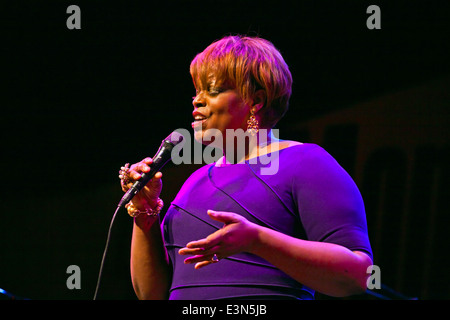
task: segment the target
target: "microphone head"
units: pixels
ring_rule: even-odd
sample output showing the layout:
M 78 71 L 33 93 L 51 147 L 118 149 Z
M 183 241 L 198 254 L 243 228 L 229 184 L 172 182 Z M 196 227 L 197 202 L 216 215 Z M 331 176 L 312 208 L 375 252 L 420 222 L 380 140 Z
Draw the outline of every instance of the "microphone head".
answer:
M 183 142 L 184 144 L 184 137 L 181 133 L 176 130 L 175 130 L 164 140 L 167 141 L 168 141 L 175 146 L 176 145 Z

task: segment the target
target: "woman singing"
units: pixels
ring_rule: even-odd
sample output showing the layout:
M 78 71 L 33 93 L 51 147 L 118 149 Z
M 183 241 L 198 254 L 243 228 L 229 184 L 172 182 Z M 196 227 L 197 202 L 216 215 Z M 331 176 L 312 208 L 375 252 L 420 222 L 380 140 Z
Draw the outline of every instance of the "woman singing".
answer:
M 317 145 L 276 139 L 271 131 L 287 110 L 292 86 L 291 74 L 279 51 L 268 41 L 257 37 L 227 36 L 213 43 L 195 57 L 191 64 L 190 69 L 196 92 L 193 102 L 193 126 L 196 139 L 207 145 L 211 139 L 206 137 L 211 130 L 221 133 L 222 158 L 195 171 L 183 185 L 160 222 L 158 215 L 164 203 L 159 198 L 162 187 L 162 173 L 158 172 L 147 185 L 127 206 L 128 213 L 134 218 L 131 251 L 131 274 L 134 289 L 139 299 L 313 299 L 315 291 L 331 296 L 342 297 L 366 291 L 367 269 L 372 263 L 372 252 L 368 237 L 364 206 L 361 195 L 352 179 L 326 151 Z M 144 172 L 148 172 L 151 159 L 147 159 L 121 170 L 122 187 L 125 192 Z M 238 142 L 225 139 L 229 131 L 244 130 L 259 138 L 255 144 L 245 143 L 243 153 L 234 152 L 232 158 L 227 157 L 231 149 L 239 149 Z M 279 165 L 271 174 L 261 174 L 263 167 L 271 165 L 259 159 L 267 155 Z

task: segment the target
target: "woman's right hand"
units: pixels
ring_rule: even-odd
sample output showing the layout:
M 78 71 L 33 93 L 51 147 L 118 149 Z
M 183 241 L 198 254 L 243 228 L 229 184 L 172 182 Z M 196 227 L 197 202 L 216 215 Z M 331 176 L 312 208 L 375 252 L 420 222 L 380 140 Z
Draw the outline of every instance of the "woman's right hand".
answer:
M 148 182 L 146 186 L 135 195 L 131 201 L 136 209 L 141 210 L 145 210 L 149 208 L 155 208 L 157 205 L 157 201 L 161 192 L 162 188 L 162 172 L 157 172 L 152 179 Z M 128 171 L 128 180 L 125 184 L 123 178 L 121 181 L 122 190 L 125 192 L 138 180 L 141 178 L 142 174 L 150 171 L 150 166 L 152 163 L 152 158 L 146 158 L 141 161 L 132 165 Z

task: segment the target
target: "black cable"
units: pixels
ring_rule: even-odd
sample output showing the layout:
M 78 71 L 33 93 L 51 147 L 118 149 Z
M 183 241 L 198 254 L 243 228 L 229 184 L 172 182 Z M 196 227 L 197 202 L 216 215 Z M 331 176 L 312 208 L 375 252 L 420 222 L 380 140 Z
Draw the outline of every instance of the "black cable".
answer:
M 96 287 L 93 300 L 96 300 L 100 284 L 103 271 L 104 264 L 110 241 L 112 228 L 115 218 L 118 212 L 121 207 L 119 206 L 118 206 L 115 211 L 110 223 L 106 242 L 105 247 L 102 258 Z

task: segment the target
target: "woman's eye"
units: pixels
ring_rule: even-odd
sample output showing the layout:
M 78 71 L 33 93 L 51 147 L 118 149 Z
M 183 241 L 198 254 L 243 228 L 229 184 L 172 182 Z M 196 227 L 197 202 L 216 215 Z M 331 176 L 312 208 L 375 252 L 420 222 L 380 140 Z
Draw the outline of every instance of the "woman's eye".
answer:
M 223 93 L 223 89 L 219 88 L 210 88 L 208 91 L 209 94 L 212 95 L 217 95 L 221 93 L 222 91 Z

